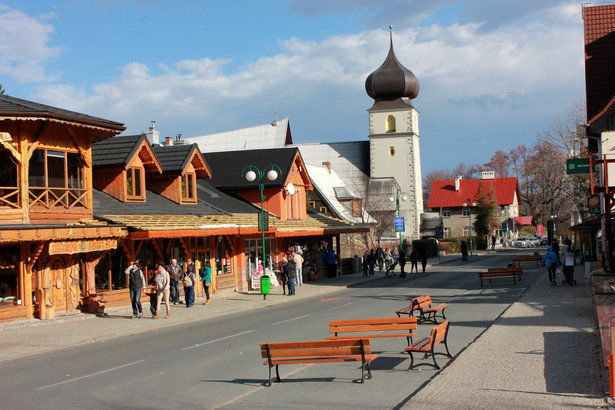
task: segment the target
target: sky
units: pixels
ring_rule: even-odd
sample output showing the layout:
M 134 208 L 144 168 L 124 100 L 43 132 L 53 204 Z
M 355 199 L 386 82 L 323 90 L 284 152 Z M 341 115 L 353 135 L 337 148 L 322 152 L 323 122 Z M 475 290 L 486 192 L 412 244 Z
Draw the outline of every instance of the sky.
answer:
M 399 61 L 414 73 L 420 84 L 420 93 L 412 103 L 420 113 L 420 145 L 423 176 L 433 170 L 487 162 L 496 150 L 508 151 L 522 144 L 533 146 L 538 134 L 585 97 L 582 2 L 565 0 L 209 0 L 0 0 L 0 82 L 8 95 L 125 123 L 127 136 L 147 130 L 154 119 L 161 137 L 181 135 L 188 137 L 239 129 L 273 122 L 275 110 L 278 119 L 289 117 L 294 143 L 305 143 L 368 140 L 368 112 L 374 101 L 365 93 L 365 78 L 383 63 L 388 52 L 391 23 L 394 49 Z M 610 4 L 603 1 L 591 5 Z

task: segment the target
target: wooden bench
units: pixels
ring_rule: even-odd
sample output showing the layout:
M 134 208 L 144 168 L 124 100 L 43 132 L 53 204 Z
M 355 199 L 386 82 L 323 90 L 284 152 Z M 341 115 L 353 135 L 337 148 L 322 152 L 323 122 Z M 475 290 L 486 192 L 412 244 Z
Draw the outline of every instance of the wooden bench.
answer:
M 488 279 L 490 283 L 492 279 L 513 279 L 513 284 L 516 284 L 517 277 L 521 281 L 521 275 L 523 271 L 521 267 L 514 267 L 512 268 L 494 268 L 490 269 L 486 272 L 479 272 L 478 275 L 481 282 L 481 287 L 483 287 L 483 281 Z
M 512 259 L 512 261 L 511 265 L 514 266 L 518 266 L 522 263 L 529 262 L 535 262 L 538 268 L 542 258 L 541 254 L 536 253 L 532 255 L 522 255 Z
M 326 338 L 327 340 L 354 339 L 358 338 L 362 339 L 381 338 L 404 337 L 407 339 L 407 344 L 410 345 L 412 340 L 412 336 L 417 336 L 412 331 L 417 329 L 417 318 L 413 317 L 401 318 L 402 317 L 390 318 L 357 319 L 353 320 L 339 320 L 329 321 L 330 333 L 335 334 Z M 355 333 L 361 331 L 361 335 L 349 335 L 343 333 Z M 390 332 L 394 330 L 394 333 L 377 333 L 380 332 Z
M 436 369 L 440 369 L 436 361 L 436 355 L 443 355 L 449 358 L 453 358 L 449 351 L 447 343 L 447 339 L 449 326 L 449 322 L 448 320 L 431 329 L 430 336 L 417 341 L 404 350 L 410 355 L 410 364 L 408 370 L 413 370 L 414 367 L 424 365 L 431 365 L 431 363 L 421 363 L 415 366 L 414 365 L 414 361 L 413 352 L 424 352 L 424 360 L 430 356 L 433 358 L 433 365 Z M 447 353 L 440 352 L 436 353 L 434 349 L 437 345 L 442 343 L 445 347 Z
M 410 306 L 396 311 L 395 312 L 400 318 L 403 313 L 413 317 L 418 312 L 418 323 L 429 322 L 438 323 L 436 316 L 438 312 L 442 318 L 446 319 L 444 312 L 444 310 L 448 305 L 442 305 L 432 306 L 431 296 L 425 295 L 412 299 Z
M 281 383 L 278 366 L 286 364 L 325 363 L 336 362 L 356 362 L 360 361 L 362 364 L 361 383 L 363 383 L 365 378 L 365 372 L 367 372 L 367 378 L 372 378 L 369 363 L 378 356 L 371 353 L 370 339 L 340 339 L 338 340 L 326 340 L 272 343 L 264 343 L 260 344 L 262 358 L 268 359 L 263 364 L 269 366 L 269 380 L 267 386 L 271 386 L 272 381 L 271 370 L 275 366 L 277 381 Z

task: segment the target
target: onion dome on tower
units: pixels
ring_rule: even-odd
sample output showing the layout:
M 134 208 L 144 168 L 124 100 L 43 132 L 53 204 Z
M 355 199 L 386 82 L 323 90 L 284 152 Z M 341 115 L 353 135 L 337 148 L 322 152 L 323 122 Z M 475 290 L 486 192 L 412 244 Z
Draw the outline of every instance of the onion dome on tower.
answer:
M 403 66 L 397 59 L 393 49 L 392 36 L 392 26 L 390 26 L 390 48 L 387 58 L 381 66 L 367 77 L 365 84 L 366 91 L 369 96 L 374 99 L 377 104 L 380 101 L 390 101 L 402 98 L 413 99 L 417 97 L 419 93 L 420 87 L 417 79 L 412 72 Z

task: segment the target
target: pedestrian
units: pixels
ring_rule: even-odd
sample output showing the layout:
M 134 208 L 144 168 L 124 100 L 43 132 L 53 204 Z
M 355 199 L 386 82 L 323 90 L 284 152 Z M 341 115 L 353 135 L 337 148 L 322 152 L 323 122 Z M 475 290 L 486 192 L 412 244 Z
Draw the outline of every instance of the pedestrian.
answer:
M 331 248 L 330 248 L 325 256 L 325 260 L 327 272 L 327 276 L 330 277 L 336 277 L 337 267 L 336 263 L 337 257 L 333 249 Z
M 366 249 L 363 255 L 362 260 L 363 276 L 368 276 L 369 267 L 368 258 L 369 254 L 369 250 Z
M 210 265 L 206 262 L 205 265 L 202 270 L 201 274 L 201 278 L 203 285 L 204 290 L 206 297 L 206 301 L 202 304 L 205 305 L 209 305 L 210 303 L 210 296 L 209 289 L 211 286 L 211 273 L 212 271 Z
M 169 302 L 170 290 L 170 277 L 169 273 L 165 268 L 162 262 L 158 266 L 158 272 L 156 276 L 157 302 L 156 306 L 156 310 L 154 318 L 157 319 L 159 318 L 159 313 L 162 301 L 164 301 L 166 306 L 167 313 L 166 318 L 168 319 L 170 316 L 170 306 Z
M 180 303 L 179 296 L 179 283 L 183 275 L 181 267 L 177 263 L 177 259 L 171 259 L 171 263 L 168 267 L 168 273 L 170 276 L 170 295 L 171 301 L 174 305 Z
M 412 274 L 414 268 L 416 271 L 417 274 L 418 272 L 418 264 L 419 256 L 417 251 L 414 247 L 410 255 L 411 267 L 411 271 L 410 273 Z
M 555 238 L 552 243 L 552 249 L 555 254 L 556 254 L 558 262 L 558 266 L 560 263 L 560 247 L 558 242 Z
M 376 255 L 377 261 L 379 267 L 379 271 L 382 271 L 383 269 L 384 262 L 385 258 L 385 253 L 383 248 L 379 246 L 376 251 Z
M 576 263 L 575 256 L 574 252 L 570 246 L 567 250 L 563 257 L 564 262 L 563 271 L 564 269 L 565 283 L 571 285 L 576 284 L 576 281 L 574 281 L 574 268 Z
M 133 313 L 133 318 L 142 318 L 143 316 L 141 300 L 141 290 L 145 291 L 146 282 L 142 271 L 140 268 L 140 260 L 131 263 L 124 273 L 129 276 L 129 289 L 131 302 Z
M 185 300 L 187 309 L 188 308 L 194 305 L 194 286 L 196 282 L 195 266 L 191 259 L 187 259 L 187 269 L 185 273 L 183 273 L 183 280 Z
M 296 274 L 297 270 L 296 269 L 296 265 L 293 257 L 291 257 L 286 265 L 286 278 L 288 286 L 288 295 L 290 296 L 295 295 L 295 286 Z
M 426 247 L 421 247 L 419 250 L 419 257 L 421 261 L 422 268 L 422 272 L 425 273 L 427 264 L 427 260 L 428 256 Z
M 375 272 L 375 267 L 377 262 L 377 258 L 374 252 L 373 248 L 372 248 L 367 258 L 368 263 L 369 267 L 369 274 L 370 276 L 374 276 Z
M 506 249 L 506 242 L 504 238 L 501 238 L 500 241 L 501 244 L 504 249 Z
M 495 250 L 496 243 L 496 239 L 495 235 L 492 235 L 491 242 L 492 242 L 492 246 L 491 249 L 494 250 Z
M 404 270 L 406 262 L 406 255 L 404 250 L 402 248 L 399 252 L 398 258 L 398 262 L 400 267 L 400 277 L 405 277 L 406 275 Z
M 386 275 L 388 275 L 390 269 L 392 264 L 392 254 L 389 248 L 386 248 L 384 252 L 385 262 Z
M 465 241 L 462 241 L 460 247 L 460 251 L 462 255 L 462 261 L 466 261 L 468 260 L 468 256 L 467 245 Z
M 153 275 L 149 283 L 153 285 L 153 287 L 151 293 L 149 293 L 150 299 L 150 311 L 153 317 L 157 316 L 156 315 L 157 305 L 157 294 L 156 279 L 158 272 L 157 270 L 153 270 Z
M 559 264 L 557 254 L 553 250 L 553 246 L 548 246 L 547 251 L 544 256 L 542 260 L 542 265 L 547 267 L 548 272 L 549 276 L 549 280 L 552 286 L 556 286 L 556 269 Z
M 293 256 L 296 268 L 296 285 L 298 286 L 302 286 L 303 284 L 302 268 L 304 261 L 304 259 L 301 254 L 295 252 Z

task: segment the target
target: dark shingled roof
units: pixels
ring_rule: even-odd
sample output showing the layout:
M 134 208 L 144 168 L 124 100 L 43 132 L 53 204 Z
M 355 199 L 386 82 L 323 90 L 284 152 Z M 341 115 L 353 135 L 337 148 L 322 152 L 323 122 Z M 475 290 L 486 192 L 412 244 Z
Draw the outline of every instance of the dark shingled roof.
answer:
M 111 138 L 92 144 L 92 151 L 93 163 L 95 167 L 115 166 L 120 165 L 125 166 L 134 155 L 137 148 L 146 136 L 142 134 L 143 135 L 122 136 Z
M 194 150 L 199 148 L 195 142 L 194 144 L 182 144 L 166 146 L 157 145 L 153 145 L 153 150 L 162 168 L 163 172 L 182 172 L 188 164 Z
M 263 171 L 270 165 L 277 165 L 280 169 L 282 174 L 274 181 L 269 181 L 265 176 L 264 181 L 264 187 L 276 187 L 283 186 L 291 169 L 294 160 L 298 153 L 298 147 L 293 147 L 289 148 L 261 149 L 254 150 L 236 151 L 205 153 L 203 155 L 212 174 L 211 184 L 220 189 L 253 189 L 258 185 L 258 181 L 249 182 L 242 176 L 242 172 L 247 166 L 252 165 Z
M 198 180 L 197 204 L 193 205 L 187 204 L 178 204 L 150 190 L 146 190 L 146 202 L 122 202 L 99 190 L 93 190 L 94 216 L 115 215 L 228 215 L 234 213 L 257 213 L 257 208 L 251 204 L 245 202 L 223 193 L 215 189 L 206 180 Z
M 125 126 L 121 123 L 54 107 L 13 97 L 6 95 L 0 95 L 0 119 L 3 117 L 33 117 L 50 118 L 68 121 L 105 128 L 121 132 L 125 130 Z

